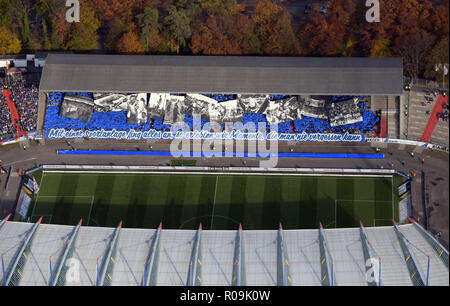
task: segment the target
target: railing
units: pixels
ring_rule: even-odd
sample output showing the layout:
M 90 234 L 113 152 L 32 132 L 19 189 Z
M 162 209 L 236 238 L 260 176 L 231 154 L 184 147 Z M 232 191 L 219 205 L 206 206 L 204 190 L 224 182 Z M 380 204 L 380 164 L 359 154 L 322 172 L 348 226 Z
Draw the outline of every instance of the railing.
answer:
M 190 167 L 168 166 L 130 166 L 108 165 L 43 165 L 39 168 L 45 171 L 125 171 L 145 171 L 149 172 L 168 171 L 177 172 L 175 171 L 186 172 L 216 172 L 239 173 L 245 172 L 266 173 L 307 173 L 318 174 L 365 175 L 369 174 L 378 175 L 392 175 L 397 173 L 394 169 L 357 169 L 335 168 L 273 168 L 239 167 Z

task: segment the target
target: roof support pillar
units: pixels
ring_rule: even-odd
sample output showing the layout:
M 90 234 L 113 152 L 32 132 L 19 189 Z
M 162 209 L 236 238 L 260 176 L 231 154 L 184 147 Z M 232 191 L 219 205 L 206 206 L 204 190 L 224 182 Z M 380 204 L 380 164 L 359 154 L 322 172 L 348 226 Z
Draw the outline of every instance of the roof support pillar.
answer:
M 202 264 L 201 257 L 201 241 L 202 227 L 201 223 L 196 233 L 196 234 L 189 264 L 188 277 L 187 282 L 187 286 L 200 286 L 202 282 L 201 273 L 201 268 Z
M 146 260 L 144 272 L 143 286 L 156 286 L 157 276 L 158 263 L 159 257 L 159 252 L 160 236 L 162 228 L 162 222 L 154 234 L 154 235 L 147 259 Z
M 246 286 L 245 272 L 244 257 L 244 252 L 242 244 L 243 244 L 243 235 L 242 226 L 240 223 L 237 233 L 235 241 L 235 247 L 233 265 L 232 286 Z
M 414 256 L 411 252 L 408 245 L 408 241 L 400 231 L 397 225 L 393 219 L 394 231 L 396 232 L 404 257 L 405 262 L 409 271 L 410 277 L 412 282 L 414 286 L 425 286 L 425 279 L 422 274 L 417 263 Z
M 287 254 L 287 250 L 284 239 L 282 225 L 280 224 L 278 232 L 277 241 L 277 286 L 292 286 L 292 280 L 290 276 L 289 267 L 289 262 Z
M 71 236 L 66 241 L 64 251 L 59 258 L 57 262 L 54 275 L 51 279 L 53 278 L 54 282 L 49 283 L 50 286 L 56 285 L 57 286 L 64 286 L 66 282 L 66 274 L 69 269 L 69 261 L 72 257 L 75 245 L 76 240 L 80 229 L 81 228 L 82 220 L 80 220 L 73 230 Z
M 334 264 L 331 255 L 327 246 L 325 234 L 322 224 L 320 222 L 319 235 L 320 254 L 321 272 L 321 280 L 322 286 L 334 286 L 335 284 L 334 278 L 335 278 L 333 266 Z
M 0 231 L 1 229 L 2 228 L 5 223 L 6 225 L 6 223 L 9 219 L 10 218 L 10 214 L 6 216 L 5 219 L 1 220 L 0 221 Z
M 6 284 L 9 286 L 15 286 L 19 285 L 22 276 L 23 270 L 25 265 L 28 260 L 30 248 L 34 237 L 38 227 L 42 220 L 42 216 L 32 227 L 26 236 L 18 253 L 17 254 L 11 269 L 6 278 Z
M 103 258 L 99 274 L 97 281 L 97 286 L 109 286 L 112 282 L 112 278 L 114 270 L 118 240 L 120 232 L 122 225 L 122 221 L 115 230 L 112 238 L 111 238 L 107 252 Z

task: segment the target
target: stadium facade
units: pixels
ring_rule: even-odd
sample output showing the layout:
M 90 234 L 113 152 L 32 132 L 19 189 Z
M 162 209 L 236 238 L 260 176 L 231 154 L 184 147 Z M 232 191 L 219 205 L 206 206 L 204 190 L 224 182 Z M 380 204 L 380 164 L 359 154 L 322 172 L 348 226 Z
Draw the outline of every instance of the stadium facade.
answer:
M 448 252 L 417 223 L 387 227 L 368 228 L 299 230 L 249 231 L 239 229 L 235 231 L 219 231 L 187 230 L 138 229 L 110 228 L 71 226 L 8 222 L 4 220 L 0 222 L 0 250 L 3 266 L 2 285 L 41 286 L 79 285 L 86 286 L 130 285 L 135 286 L 247 286 L 251 285 L 272 286 L 308 285 L 313 286 L 372 286 L 449 285 Z

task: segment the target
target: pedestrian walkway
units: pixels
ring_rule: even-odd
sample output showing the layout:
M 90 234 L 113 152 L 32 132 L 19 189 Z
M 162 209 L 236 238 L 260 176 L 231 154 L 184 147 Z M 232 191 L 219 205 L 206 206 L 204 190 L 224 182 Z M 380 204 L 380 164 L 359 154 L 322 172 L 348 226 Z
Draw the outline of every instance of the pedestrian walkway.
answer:
M 432 135 L 439 121 L 439 119 L 437 115 L 443 111 L 443 107 L 448 103 L 448 96 L 445 97 L 441 95 L 439 95 L 437 101 L 436 101 L 426 127 L 421 138 L 421 141 L 425 142 L 429 142 Z

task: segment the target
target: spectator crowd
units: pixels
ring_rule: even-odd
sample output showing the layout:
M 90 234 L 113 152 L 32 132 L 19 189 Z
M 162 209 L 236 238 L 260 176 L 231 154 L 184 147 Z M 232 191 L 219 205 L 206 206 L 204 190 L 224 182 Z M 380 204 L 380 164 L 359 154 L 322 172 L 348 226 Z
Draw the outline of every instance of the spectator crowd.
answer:
M 19 123 L 25 132 L 31 132 L 36 131 L 38 111 L 38 99 L 39 93 L 38 88 L 38 84 L 34 82 L 30 83 L 23 79 L 11 80 L 6 85 L 5 81 L 2 85 L 2 89 L 9 89 L 12 93 L 11 98 L 15 105 L 19 115 L 20 119 Z M 1 93 L 0 114 L 0 139 L 2 140 L 16 137 L 16 127 L 14 127 L 11 121 L 11 116 L 10 111 L 6 102 L 6 98 Z
M 366 133 L 371 132 L 379 121 L 379 115 L 371 111 L 366 102 L 360 100 L 357 104 L 354 99 L 361 99 L 361 97 L 343 97 L 333 97 L 332 101 L 338 104 L 350 99 L 351 107 L 357 114 L 357 122 L 346 121 L 343 125 L 335 126 L 331 125 L 324 108 L 322 109 L 321 118 L 316 118 L 312 116 L 303 115 L 297 120 L 290 118 L 275 124 L 271 124 L 268 119 L 266 114 L 259 111 L 246 110 L 242 110 L 238 122 L 232 120 L 229 122 L 236 122 L 231 126 L 220 122 L 221 129 L 226 131 L 237 129 L 251 122 L 258 126 L 258 122 L 266 125 L 267 132 L 273 131 L 274 127 L 280 133 Z M 66 94 L 85 96 L 92 99 L 93 94 L 87 93 L 70 93 L 56 92 L 54 93 L 49 93 L 46 113 L 44 125 L 44 129 L 47 136 L 51 129 L 55 129 L 60 128 L 68 130 L 99 130 L 103 129 L 108 130 L 114 129 L 119 130 L 146 130 L 153 129 L 161 131 L 167 131 L 171 129 L 171 125 L 166 122 L 167 112 L 164 106 L 160 117 L 151 107 L 148 113 L 147 121 L 139 123 L 128 123 L 126 110 L 119 111 L 93 112 L 91 119 L 87 122 L 62 116 L 60 109 Z M 235 101 L 236 95 L 217 95 L 207 95 L 221 104 L 227 104 Z M 274 101 L 289 100 L 289 96 L 275 95 L 271 95 L 267 97 L 267 103 Z M 192 129 L 193 127 L 193 114 L 183 113 L 184 122 Z M 201 118 L 201 127 L 211 121 L 211 113 L 206 109 L 207 116 Z M 163 106 L 167 103 L 162 103 Z
M 438 118 L 439 119 L 445 122 L 449 122 L 449 108 L 448 104 L 446 104 L 443 106 L 443 110 L 442 112 L 437 114 Z

